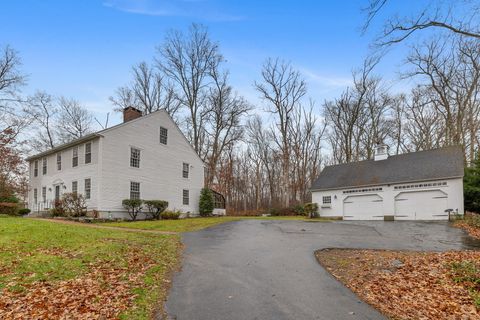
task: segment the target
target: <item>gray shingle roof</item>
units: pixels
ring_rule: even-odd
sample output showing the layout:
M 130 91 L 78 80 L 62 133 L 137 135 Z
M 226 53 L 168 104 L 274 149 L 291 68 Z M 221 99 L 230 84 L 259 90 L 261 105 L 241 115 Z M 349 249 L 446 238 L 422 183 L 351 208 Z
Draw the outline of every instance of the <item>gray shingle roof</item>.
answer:
M 387 159 L 378 161 L 370 160 L 330 166 L 325 167 L 312 185 L 311 190 L 317 190 L 338 189 L 354 187 L 379 185 L 410 182 L 441 179 L 456 177 L 463 177 L 464 172 L 463 167 L 463 152 L 460 146 L 451 146 L 442 148 L 391 156 Z

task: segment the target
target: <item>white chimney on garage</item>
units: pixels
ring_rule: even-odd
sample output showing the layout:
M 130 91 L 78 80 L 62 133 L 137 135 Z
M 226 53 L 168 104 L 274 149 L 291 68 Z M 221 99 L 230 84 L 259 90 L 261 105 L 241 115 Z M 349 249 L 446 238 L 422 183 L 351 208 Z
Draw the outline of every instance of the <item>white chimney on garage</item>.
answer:
M 389 147 L 385 144 L 381 143 L 377 143 L 375 147 L 375 151 L 374 160 L 377 161 L 382 160 L 386 160 L 388 157 L 388 151 Z

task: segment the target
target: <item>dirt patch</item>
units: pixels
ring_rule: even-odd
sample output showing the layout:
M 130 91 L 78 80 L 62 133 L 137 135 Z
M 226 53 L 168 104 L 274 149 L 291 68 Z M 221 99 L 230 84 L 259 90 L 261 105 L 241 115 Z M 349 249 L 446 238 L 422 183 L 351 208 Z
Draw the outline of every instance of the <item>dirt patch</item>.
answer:
M 318 260 L 333 276 L 342 282 L 362 299 L 376 308 L 385 315 L 393 319 L 480 319 L 479 306 L 476 306 L 480 283 L 475 283 L 475 275 L 470 278 L 458 277 L 456 265 L 465 263 L 480 267 L 480 251 L 451 251 L 443 253 L 372 250 L 336 249 L 324 249 L 315 253 Z M 473 274 L 479 270 L 474 268 Z

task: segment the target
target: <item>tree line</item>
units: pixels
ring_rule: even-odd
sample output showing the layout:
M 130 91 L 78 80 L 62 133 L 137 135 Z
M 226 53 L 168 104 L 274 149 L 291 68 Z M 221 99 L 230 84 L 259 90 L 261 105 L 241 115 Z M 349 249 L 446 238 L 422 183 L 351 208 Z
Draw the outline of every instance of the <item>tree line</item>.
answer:
M 141 62 L 132 67 L 132 77 L 127 84 L 118 88 L 110 98 L 116 112 L 132 105 L 147 114 L 164 108 L 177 123 L 206 165 L 205 185 L 225 195 L 229 209 L 236 211 L 259 210 L 274 207 L 286 207 L 310 201 L 309 187 L 325 165 L 372 159 L 375 145 L 380 142 L 389 145 L 391 155 L 452 145 L 462 145 L 467 166 L 476 159 L 479 145 L 480 118 L 480 38 L 465 33 L 475 33 L 476 29 L 463 24 L 455 26 L 465 32 L 441 32 L 413 45 L 406 59 L 406 70 L 400 77 L 415 85 L 401 93 L 392 92 L 388 82 L 375 71 L 382 57 L 378 53 L 370 55 L 352 74 L 351 84 L 336 98 L 320 102 L 311 100 L 306 79 L 293 64 L 280 58 L 267 58 L 252 85 L 260 100 L 256 105 L 241 96 L 230 83 L 227 65 L 218 43 L 212 40 L 206 27 L 193 23 L 186 32 L 175 30 L 169 32 L 157 48 L 154 60 Z M 20 70 L 21 61 L 18 53 L 8 46 L 3 48 L 0 64 L 0 119 L 1 185 L 3 189 L 20 190 L 25 187 L 25 165 L 21 159 L 25 152 L 40 152 L 89 133 L 109 123 L 102 124 L 77 100 L 64 97 L 54 97 L 41 90 L 29 97 L 22 97 L 21 90 L 27 80 Z M 400 27 L 416 20 L 400 20 L 396 17 L 379 37 L 379 46 L 387 46 L 403 41 L 411 35 Z M 368 6 L 366 29 L 387 1 L 374 1 Z M 428 21 L 444 21 L 437 15 Z M 422 27 L 409 25 L 415 32 Z M 428 25 L 447 30 L 446 26 Z

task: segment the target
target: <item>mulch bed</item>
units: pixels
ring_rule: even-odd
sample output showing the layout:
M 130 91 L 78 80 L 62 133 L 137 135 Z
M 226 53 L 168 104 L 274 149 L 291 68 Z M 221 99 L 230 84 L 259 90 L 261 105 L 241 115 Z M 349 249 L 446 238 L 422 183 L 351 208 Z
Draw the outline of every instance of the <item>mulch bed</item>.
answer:
M 332 275 L 353 291 L 362 299 L 390 318 L 397 319 L 480 319 L 480 312 L 477 308 L 474 301 L 474 294 L 480 294 L 480 283 L 465 281 L 459 281 L 452 270 L 452 264 L 463 262 L 471 263 L 480 269 L 480 251 L 451 251 L 442 253 L 372 250 L 340 249 L 326 249 L 315 252 L 317 259 Z M 476 274 L 477 280 L 480 275 Z

